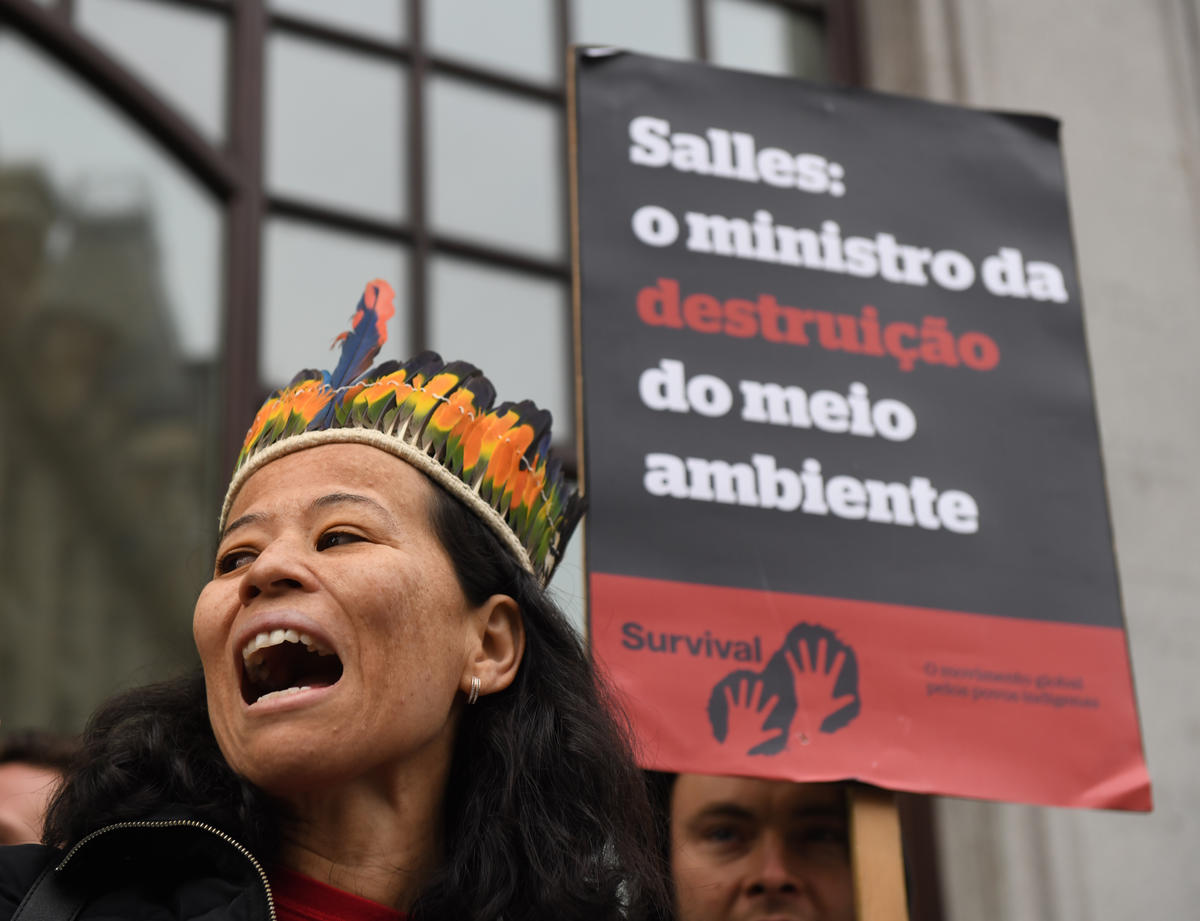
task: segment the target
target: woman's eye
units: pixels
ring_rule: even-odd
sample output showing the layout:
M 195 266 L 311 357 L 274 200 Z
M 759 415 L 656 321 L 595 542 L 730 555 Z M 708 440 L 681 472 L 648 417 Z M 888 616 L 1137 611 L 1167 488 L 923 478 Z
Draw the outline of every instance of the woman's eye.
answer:
M 255 557 L 255 552 L 244 548 L 239 548 L 228 552 L 220 557 L 217 562 L 216 569 L 219 574 L 226 574 L 249 564 Z
M 323 533 L 319 538 L 316 545 L 318 550 L 323 550 L 352 543 L 364 541 L 366 539 L 359 534 L 343 531 L 331 531 Z

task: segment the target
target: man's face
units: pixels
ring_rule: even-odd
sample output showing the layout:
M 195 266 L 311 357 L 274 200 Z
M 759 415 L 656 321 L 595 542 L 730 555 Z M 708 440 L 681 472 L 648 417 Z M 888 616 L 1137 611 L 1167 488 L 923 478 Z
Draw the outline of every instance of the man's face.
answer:
M 0 763 L 0 845 L 40 842 L 46 808 L 59 783 L 60 777 L 58 773 L 50 769 L 19 762 Z
M 848 832 L 844 792 L 840 784 L 799 783 L 732 777 L 680 774 L 671 797 L 671 863 L 678 921 L 855 921 L 854 902 L 848 850 Z

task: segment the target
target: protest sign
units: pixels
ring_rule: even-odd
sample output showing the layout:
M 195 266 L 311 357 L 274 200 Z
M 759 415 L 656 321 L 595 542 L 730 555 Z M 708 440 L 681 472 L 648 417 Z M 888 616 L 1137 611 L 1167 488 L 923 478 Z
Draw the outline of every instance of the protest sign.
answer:
M 590 639 L 596 657 L 624 695 L 647 767 L 811 780 L 853 777 L 894 789 L 1072 806 L 1150 808 L 1118 588 L 1056 121 L 1042 117 L 985 112 L 600 49 L 579 49 L 573 58 L 572 121 L 576 250 L 576 326 L 580 356 Z

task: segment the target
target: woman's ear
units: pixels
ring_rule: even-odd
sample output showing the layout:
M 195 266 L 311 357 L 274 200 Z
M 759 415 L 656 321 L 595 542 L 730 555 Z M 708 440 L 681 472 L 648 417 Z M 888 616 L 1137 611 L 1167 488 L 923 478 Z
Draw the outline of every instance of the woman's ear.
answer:
M 479 681 L 478 695 L 482 696 L 502 690 L 510 685 L 517 674 L 524 652 L 525 638 L 522 614 L 516 601 L 508 595 L 496 594 L 488 599 L 470 615 L 476 624 L 478 641 L 469 655 L 460 685 L 464 693 L 470 695 L 472 678 L 477 677 Z

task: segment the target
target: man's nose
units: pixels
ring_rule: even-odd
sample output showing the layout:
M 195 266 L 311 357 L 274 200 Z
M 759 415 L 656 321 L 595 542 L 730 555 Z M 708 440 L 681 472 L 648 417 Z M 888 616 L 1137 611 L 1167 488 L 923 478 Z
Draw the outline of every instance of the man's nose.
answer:
M 793 861 L 789 860 L 789 856 L 786 844 L 780 836 L 767 834 L 760 839 L 754 851 L 751 870 L 745 881 L 747 895 L 794 893 L 799 891 L 801 882 Z

